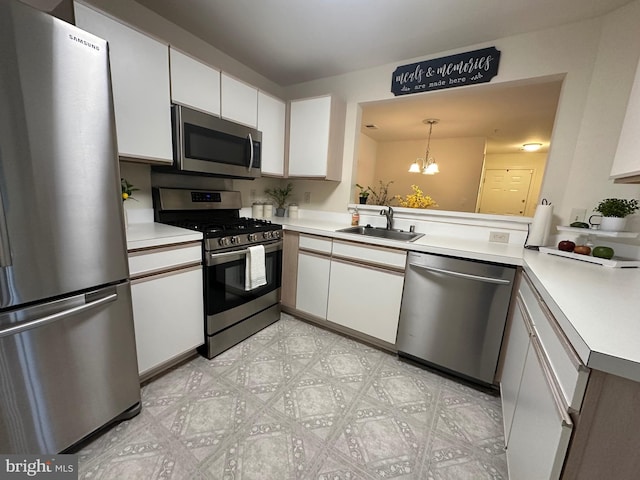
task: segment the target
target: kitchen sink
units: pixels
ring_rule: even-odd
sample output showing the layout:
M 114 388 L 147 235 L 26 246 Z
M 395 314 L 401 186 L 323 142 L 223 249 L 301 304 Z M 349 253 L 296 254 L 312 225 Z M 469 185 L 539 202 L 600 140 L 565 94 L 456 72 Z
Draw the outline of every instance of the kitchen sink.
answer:
M 423 236 L 425 234 L 393 229 L 389 229 L 367 225 L 368 226 L 354 226 L 336 230 L 338 232 L 367 236 L 399 241 L 412 242 Z

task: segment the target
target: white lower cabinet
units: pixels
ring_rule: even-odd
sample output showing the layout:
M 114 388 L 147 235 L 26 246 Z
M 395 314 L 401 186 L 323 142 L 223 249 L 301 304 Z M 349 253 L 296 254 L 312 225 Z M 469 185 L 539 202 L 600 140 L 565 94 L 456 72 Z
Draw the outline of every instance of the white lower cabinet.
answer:
M 507 459 L 510 478 L 524 480 L 559 479 L 568 447 L 573 425 L 564 407 L 559 401 L 541 351 L 533 336 L 527 354 L 520 388 L 514 414 L 507 447 Z
M 130 252 L 131 289 L 139 372 L 141 377 L 158 372 L 164 365 L 169 366 L 172 361 L 193 350 L 204 343 L 203 285 L 201 259 L 201 248 L 199 243 L 180 245 L 167 248 L 150 249 L 137 252 Z
M 575 411 L 581 407 L 588 370 L 580 362 L 561 332 L 556 320 L 535 291 L 527 276 L 523 274 L 511 317 L 501 382 L 501 391 L 507 460 L 510 478 L 521 480 L 553 480 L 561 478 L 574 425 L 569 413 L 570 405 L 575 404 Z
M 509 337 L 505 358 L 501 381 L 501 395 L 503 415 L 505 444 L 508 448 L 511 427 L 521 383 L 525 362 L 530 344 L 530 334 L 526 327 L 522 309 L 522 302 L 518 299 L 515 306 L 509 332 Z
M 331 263 L 327 319 L 330 321 L 392 344 L 396 342 L 398 324 L 404 277 L 402 273 L 344 260 L 333 259 Z
M 296 309 L 322 319 L 326 319 L 327 315 L 327 307 L 330 266 L 331 262 L 329 257 L 319 253 L 304 251 L 299 251 L 298 258 L 296 300 Z

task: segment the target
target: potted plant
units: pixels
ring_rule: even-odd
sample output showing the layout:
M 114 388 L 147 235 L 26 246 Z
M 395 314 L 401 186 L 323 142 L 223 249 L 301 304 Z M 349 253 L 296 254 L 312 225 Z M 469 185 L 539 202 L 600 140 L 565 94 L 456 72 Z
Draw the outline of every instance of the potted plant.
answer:
M 369 191 L 369 187 L 364 187 L 359 184 L 354 185 L 360 189 L 359 196 L 359 203 L 362 204 L 366 204 L 367 202 L 368 197 L 370 193 Z
M 275 215 L 278 216 L 283 217 L 285 212 L 285 205 L 289 196 L 292 194 L 293 189 L 293 185 L 289 183 L 283 188 L 277 187 L 265 189 L 265 194 L 272 198 L 276 204 L 276 211 Z
M 600 226 L 600 230 L 611 231 L 620 231 L 624 230 L 627 216 L 636 212 L 640 207 L 638 200 L 634 199 L 627 199 L 609 198 L 600 202 L 594 210 L 602 215 Z M 598 215 L 592 215 L 590 218 Z
M 394 198 L 390 196 L 388 190 L 390 185 L 395 182 L 390 181 L 385 184 L 381 179 L 379 182 L 379 186 L 377 190 L 370 187 L 367 187 L 371 194 L 374 205 L 389 206 L 391 202 Z

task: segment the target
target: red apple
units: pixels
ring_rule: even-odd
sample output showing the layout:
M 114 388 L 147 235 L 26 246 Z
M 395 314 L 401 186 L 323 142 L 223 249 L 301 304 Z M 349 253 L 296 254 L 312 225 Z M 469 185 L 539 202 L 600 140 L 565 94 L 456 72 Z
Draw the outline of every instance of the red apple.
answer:
M 591 249 L 589 246 L 583 245 L 579 245 L 574 247 L 574 253 L 586 255 L 588 255 L 591 253 Z
M 558 245 L 558 249 L 562 251 L 572 252 L 576 246 L 575 243 L 569 240 L 562 240 L 564 241 L 560 241 Z

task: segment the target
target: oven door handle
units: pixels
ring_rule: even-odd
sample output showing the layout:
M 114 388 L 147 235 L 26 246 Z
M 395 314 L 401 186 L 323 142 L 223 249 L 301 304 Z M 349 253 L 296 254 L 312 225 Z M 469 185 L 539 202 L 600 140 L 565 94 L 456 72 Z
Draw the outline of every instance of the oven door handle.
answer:
M 252 137 L 250 132 L 248 135 L 248 139 L 250 148 L 250 160 L 248 168 L 249 173 L 250 172 L 253 166 L 254 158 L 254 150 Z
M 208 266 L 221 264 L 240 259 L 246 256 L 248 249 L 243 249 L 243 250 L 218 253 L 207 253 L 206 264 Z M 282 249 L 283 241 L 281 239 L 277 242 L 264 245 L 265 249 L 265 254 L 271 253 Z

